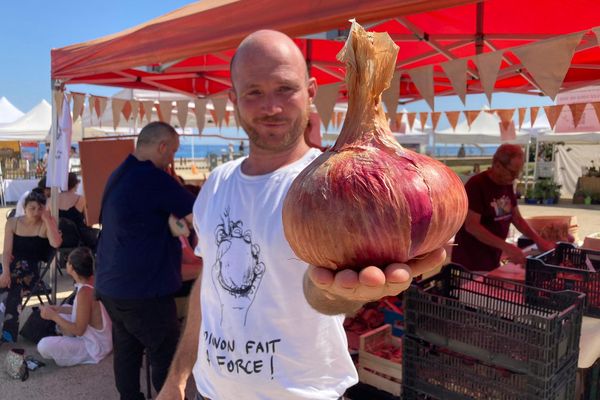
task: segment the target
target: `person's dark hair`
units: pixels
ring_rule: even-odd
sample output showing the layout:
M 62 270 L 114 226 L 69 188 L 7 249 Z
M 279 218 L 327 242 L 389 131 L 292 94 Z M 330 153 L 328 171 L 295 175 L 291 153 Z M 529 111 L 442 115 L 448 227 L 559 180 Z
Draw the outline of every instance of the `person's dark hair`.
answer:
M 37 188 L 45 189 L 46 187 L 46 175 L 45 175 L 38 181 Z
M 136 147 L 137 148 L 156 143 L 164 139 L 178 135 L 174 128 L 170 125 L 164 122 L 156 121 L 148 124 L 141 130 L 137 140 Z
M 36 202 L 42 206 L 46 206 L 46 198 L 44 194 L 39 192 L 34 189 L 27 195 L 24 201 L 23 207 L 25 208 L 31 202 Z
M 93 255 L 91 251 L 88 247 L 78 247 L 69 253 L 68 260 L 72 267 L 75 272 L 79 275 L 83 277 L 90 277 L 94 275 L 94 259 Z
M 517 157 L 524 157 L 524 153 L 522 149 L 519 145 L 511 144 L 501 144 L 496 151 L 493 157 L 493 162 L 497 162 L 505 166 L 510 164 L 511 160 Z
M 70 190 L 74 188 L 80 181 L 76 174 L 72 172 L 69 172 L 68 177 L 68 190 Z

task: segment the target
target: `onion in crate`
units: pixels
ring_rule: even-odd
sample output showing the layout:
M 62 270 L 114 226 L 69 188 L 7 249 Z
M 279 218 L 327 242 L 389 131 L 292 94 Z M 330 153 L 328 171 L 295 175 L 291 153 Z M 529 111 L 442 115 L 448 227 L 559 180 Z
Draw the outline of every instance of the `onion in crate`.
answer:
M 346 64 L 346 81 L 348 92 L 348 111 L 339 137 L 334 146 L 321 155 L 302 171 L 292 184 L 283 204 L 283 220 L 285 236 L 296 255 L 307 263 L 333 269 L 348 268 L 359 269 L 371 265 L 383 267 L 393 262 L 404 262 L 441 247 L 458 231 L 466 216 L 468 202 L 462 182 L 452 170 L 436 160 L 403 148 L 392 136 L 381 102 L 381 93 L 388 87 L 394 71 L 398 48 L 387 33 L 368 33 L 354 21 L 348 41 L 338 55 L 338 59 Z

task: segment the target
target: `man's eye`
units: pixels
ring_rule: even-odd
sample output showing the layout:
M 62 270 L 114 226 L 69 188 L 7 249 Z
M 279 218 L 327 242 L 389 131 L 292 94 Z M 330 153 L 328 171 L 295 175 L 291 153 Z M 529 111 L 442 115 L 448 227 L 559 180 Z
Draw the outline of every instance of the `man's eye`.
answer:
M 248 92 L 245 94 L 248 96 L 258 96 L 262 93 L 258 90 L 253 90 Z

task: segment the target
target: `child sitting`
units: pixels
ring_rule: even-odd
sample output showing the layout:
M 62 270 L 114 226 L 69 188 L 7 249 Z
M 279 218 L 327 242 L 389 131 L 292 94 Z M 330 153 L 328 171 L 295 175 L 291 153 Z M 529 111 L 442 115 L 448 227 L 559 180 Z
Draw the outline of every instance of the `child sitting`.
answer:
M 65 336 L 56 336 L 43 338 L 38 344 L 37 348 L 42 357 L 52 359 L 60 366 L 70 366 L 80 364 L 97 364 L 112 351 L 112 344 L 111 321 L 106 311 L 101 303 L 95 299 L 93 286 L 94 280 L 93 269 L 94 263 L 91 251 L 85 247 L 80 247 L 75 249 L 69 254 L 67 262 L 67 272 L 75 280 L 77 291 L 73 306 L 46 306 L 41 308 L 41 318 L 54 321 Z

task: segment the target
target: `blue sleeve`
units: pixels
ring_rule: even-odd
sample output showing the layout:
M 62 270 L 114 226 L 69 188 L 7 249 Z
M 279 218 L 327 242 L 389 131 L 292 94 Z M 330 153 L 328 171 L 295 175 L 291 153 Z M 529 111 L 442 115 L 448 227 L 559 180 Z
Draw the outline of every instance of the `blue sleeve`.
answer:
M 179 218 L 182 218 L 192 213 L 193 206 L 195 199 L 194 195 L 178 183 L 176 180 L 166 173 L 161 173 L 161 179 L 162 183 L 161 187 L 166 189 L 160 191 L 158 206 L 170 214 L 172 214 Z

